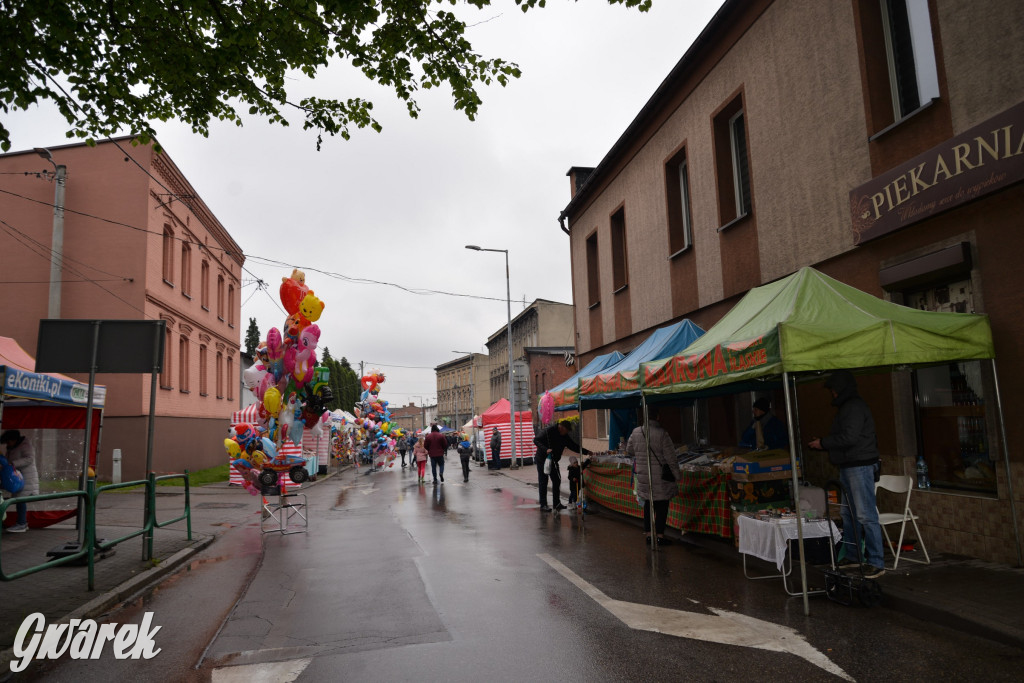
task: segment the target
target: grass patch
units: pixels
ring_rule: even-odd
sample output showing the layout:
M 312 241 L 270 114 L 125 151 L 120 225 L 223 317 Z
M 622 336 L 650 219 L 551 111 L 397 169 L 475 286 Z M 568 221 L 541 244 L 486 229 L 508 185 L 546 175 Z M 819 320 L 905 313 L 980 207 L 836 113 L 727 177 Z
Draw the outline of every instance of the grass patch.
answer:
M 194 471 L 189 473 L 190 486 L 202 486 L 208 484 L 228 481 L 230 466 L 227 462 L 224 464 L 200 470 Z M 173 479 L 171 480 L 161 481 L 157 482 L 157 486 L 182 486 L 182 479 Z

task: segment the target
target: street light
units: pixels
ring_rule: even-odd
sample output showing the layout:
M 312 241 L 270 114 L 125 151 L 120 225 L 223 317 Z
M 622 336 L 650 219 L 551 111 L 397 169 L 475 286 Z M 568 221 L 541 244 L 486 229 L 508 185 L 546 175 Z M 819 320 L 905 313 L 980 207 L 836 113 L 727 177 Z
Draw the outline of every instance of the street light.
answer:
M 521 458 L 518 458 L 520 462 L 517 464 L 515 417 L 515 393 L 513 379 L 511 324 L 511 310 L 509 264 L 509 250 L 483 248 L 476 245 L 466 245 L 466 249 L 477 251 L 484 251 L 500 253 L 504 253 L 506 264 L 507 304 L 507 332 L 509 388 L 510 410 L 510 421 L 512 456 L 510 468 L 514 469 L 521 466 Z
M 49 149 L 36 147 L 34 152 L 51 163 L 54 167 L 56 180 L 52 236 L 48 310 L 48 319 L 60 319 L 63 239 L 64 205 L 65 200 L 66 166 L 56 164 Z

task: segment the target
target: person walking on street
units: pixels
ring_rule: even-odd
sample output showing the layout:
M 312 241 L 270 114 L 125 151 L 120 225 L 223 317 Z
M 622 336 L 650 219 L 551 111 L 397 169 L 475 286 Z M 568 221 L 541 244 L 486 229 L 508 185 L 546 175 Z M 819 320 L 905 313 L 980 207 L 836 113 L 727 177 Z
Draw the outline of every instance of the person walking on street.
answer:
M 500 470 L 501 466 L 500 456 L 501 450 L 501 435 L 498 429 L 495 427 L 492 432 L 492 436 L 490 440 L 491 459 L 491 469 Z
M 431 468 L 434 484 L 438 484 L 438 469 L 440 469 L 440 481 L 444 483 L 444 467 L 445 463 L 444 458 L 447 448 L 447 441 L 444 435 L 440 433 L 438 426 L 433 424 L 429 433 L 423 438 L 424 446 L 430 458 Z
M 16 498 L 39 495 L 39 478 L 35 460 L 34 450 L 31 443 L 17 430 L 8 430 L 0 434 L 0 443 L 5 449 L 7 459 L 12 466 L 20 472 L 24 481 L 24 487 L 12 497 Z M 15 533 L 20 533 L 28 531 L 27 516 L 27 504 L 19 502 L 16 504 L 17 522 L 6 530 Z
M 829 461 L 840 468 L 840 482 L 852 501 L 865 546 L 865 554 L 863 570 L 865 578 L 877 578 L 885 573 L 881 529 L 876 508 L 875 487 L 880 468 L 875 425 L 871 411 L 866 402 L 859 396 L 855 378 L 849 370 L 836 370 L 825 383 L 833 398 L 832 405 L 838 407 L 829 436 L 814 439 L 808 444 L 811 449 L 828 451 Z M 840 509 L 843 521 L 843 541 L 846 551 L 844 564 L 857 566 L 860 555 L 855 539 L 854 522 L 849 505 L 842 505 Z
M 426 465 L 428 458 L 428 453 L 423 444 L 423 440 L 419 439 L 414 442 L 412 449 L 412 453 L 411 457 L 415 460 L 418 472 L 418 484 L 423 484 L 425 480 L 425 475 Z
M 399 452 L 401 456 L 401 465 L 403 469 L 406 467 L 406 458 L 407 446 L 408 446 L 406 437 L 403 436 L 398 438 L 397 444 Z
M 551 483 L 553 510 L 560 510 L 566 508 L 560 502 L 560 486 L 561 478 L 559 464 L 562 454 L 566 448 L 577 453 L 588 455 L 592 453 L 588 450 L 584 449 L 569 436 L 573 425 L 567 420 L 563 420 L 540 431 L 534 438 L 534 443 L 537 447 L 535 454 L 535 463 L 537 467 L 540 509 L 544 511 L 552 510 L 547 504 L 547 491 L 549 478 Z M 545 463 L 550 459 L 549 472 L 545 473 Z
M 635 483 L 637 493 L 643 506 L 645 538 L 649 544 L 652 527 L 658 545 L 667 545 L 671 542 L 664 537 L 670 501 L 678 492 L 678 482 L 680 474 L 675 448 L 671 438 L 657 420 L 659 413 L 658 408 L 650 407 L 648 411 L 648 423 L 650 450 L 650 457 L 648 461 L 648 442 L 642 425 L 635 428 L 628 439 L 626 452 L 634 461 Z M 670 478 L 665 477 L 671 472 Z
M 468 482 L 470 469 L 470 461 L 472 454 L 472 447 L 468 437 L 459 443 L 459 451 L 464 479 L 464 482 Z

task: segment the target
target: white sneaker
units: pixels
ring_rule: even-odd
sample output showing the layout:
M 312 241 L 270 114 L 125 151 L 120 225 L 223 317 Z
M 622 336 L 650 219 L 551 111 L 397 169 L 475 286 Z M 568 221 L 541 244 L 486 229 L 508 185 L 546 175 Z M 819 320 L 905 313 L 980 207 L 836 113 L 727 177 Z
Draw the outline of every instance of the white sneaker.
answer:
M 22 533 L 27 532 L 28 528 L 28 524 L 16 524 L 7 528 L 7 531 L 11 533 Z

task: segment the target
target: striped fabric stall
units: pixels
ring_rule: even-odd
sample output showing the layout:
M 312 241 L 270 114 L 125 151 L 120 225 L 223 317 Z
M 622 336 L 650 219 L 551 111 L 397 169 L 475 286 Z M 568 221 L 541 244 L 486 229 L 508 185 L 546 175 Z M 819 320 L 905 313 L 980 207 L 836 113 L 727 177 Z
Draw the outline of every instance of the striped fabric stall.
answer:
M 257 405 L 253 404 L 232 414 L 231 426 L 244 423 L 256 425 L 261 424 Z M 278 453 L 290 456 L 302 456 L 302 447 L 295 445 L 289 438 L 282 446 Z M 244 486 L 244 480 L 241 474 L 234 468 L 229 468 L 229 485 Z M 291 482 L 285 472 L 284 476 L 287 487 L 301 488 L 301 485 Z M 308 430 L 304 435 L 304 440 L 310 437 Z
M 525 459 L 534 457 L 536 449 L 533 443 L 534 433 L 532 422 L 527 420 L 522 422 L 516 421 L 516 445 L 517 457 Z M 488 435 L 491 428 L 497 428 L 501 437 L 501 460 L 505 461 L 513 457 L 511 449 L 511 425 L 507 422 L 487 426 Z M 489 446 L 487 452 L 487 459 L 490 460 Z
M 722 472 L 694 472 L 682 471 L 679 483 L 679 493 L 670 503 L 667 525 L 680 530 L 733 538 L 733 526 L 728 487 L 730 474 Z M 618 512 L 639 518 L 643 518 L 643 511 L 633 492 L 631 468 L 627 465 L 594 463 L 584 471 L 587 499 Z

